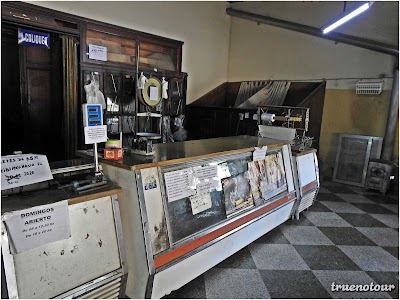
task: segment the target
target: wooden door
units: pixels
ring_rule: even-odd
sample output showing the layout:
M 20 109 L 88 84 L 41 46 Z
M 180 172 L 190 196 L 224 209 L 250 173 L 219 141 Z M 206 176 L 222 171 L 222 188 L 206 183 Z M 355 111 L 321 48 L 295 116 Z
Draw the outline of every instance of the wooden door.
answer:
M 61 39 L 56 35 L 51 33 L 50 49 L 31 46 L 18 46 L 17 41 L 17 28 L 10 28 L 6 35 L 2 28 L 2 52 L 5 56 L 7 68 L 2 65 L 2 99 L 8 99 L 2 103 L 2 155 L 10 154 L 15 150 L 19 150 L 25 153 L 46 154 L 49 161 L 57 161 L 65 159 L 63 135 L 63 100 Z M 9 71 L 16 80 L 19 75 L 19 84 L 7 85 Z M 5 136 L 8 142 L 3 148 Z M 13 112 L 13 116 L 9 115 L 9 110 Z M 4 43 L 3 37 L 7 37 Z

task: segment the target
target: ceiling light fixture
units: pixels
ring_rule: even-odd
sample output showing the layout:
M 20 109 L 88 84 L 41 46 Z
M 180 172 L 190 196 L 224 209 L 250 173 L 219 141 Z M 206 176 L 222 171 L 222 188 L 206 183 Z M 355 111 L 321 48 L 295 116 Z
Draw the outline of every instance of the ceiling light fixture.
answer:
M 354 6 L 348 10 L 345 11 L 336 17 L 332 20 L 326 25 L 322 27 L 322 31 L 324 35 L 325 34 L 329 32 L 343 24 L 353 18 L 360 14 L 369 8 L 373 3 L 371 0 L 370 2 L 359 4 Z

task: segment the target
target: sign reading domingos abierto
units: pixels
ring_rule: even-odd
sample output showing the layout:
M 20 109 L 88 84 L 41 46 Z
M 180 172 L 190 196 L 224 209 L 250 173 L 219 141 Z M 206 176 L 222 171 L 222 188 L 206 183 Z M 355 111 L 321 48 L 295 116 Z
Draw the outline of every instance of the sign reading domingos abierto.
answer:
M 68 199 L 51 204 L 33 207 L 33 208 L 6 213 L 1 217 L 6 226 L 8 234 L 11 253 L 13 254 L 22 252 L 53 242 L 69 238 L 71 234 L 69 218 L 68 203 Z

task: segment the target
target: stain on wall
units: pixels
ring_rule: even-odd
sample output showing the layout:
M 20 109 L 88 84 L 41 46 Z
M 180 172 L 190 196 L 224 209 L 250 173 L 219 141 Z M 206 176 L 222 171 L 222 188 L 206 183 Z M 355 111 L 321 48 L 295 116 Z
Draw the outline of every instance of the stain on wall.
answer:
M 354 90 L 327 89 L 326 91 L 321 130 L 320 147 L 319 157 L 322 162 L 320 167 L 322 174 L 332 176 L 335 163 L 338 140 L 338 133 L 369 135 L 383 137 L 385 132 L 388 110 L 390 99 L 390 91 L 383 91 L 381 95 L 356 95 Z M 399 157 L 399 133 L 397 124 L 397 131 L 393 153 L 394 161 L 398 161 Z

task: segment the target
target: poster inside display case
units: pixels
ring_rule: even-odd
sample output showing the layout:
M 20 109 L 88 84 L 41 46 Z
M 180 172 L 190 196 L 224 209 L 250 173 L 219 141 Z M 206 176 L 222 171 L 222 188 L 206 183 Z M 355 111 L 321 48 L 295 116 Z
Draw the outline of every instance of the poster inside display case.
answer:
M 255 205 L 258 206 L 263 204 L 273 197 L 287 190 L 286 175 L 283 162 L 282 153 L 278 152 L 267 154 L 264 160 L 252 161 L 248 163 L 249 174 L 249 178 L 251 189 L 251 193 L 254 198 Z
M 224 197 L 225 197 L 225 203 L 226 215 L 229 216 L 234 213 L 242 210 L 248 207 L 253 206 L 253 198 L 250 191 L 250 188 L 246 173 L 242 173 L 238 175 L 230 178 L 225 179 L 222 181 Z

